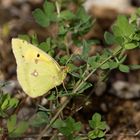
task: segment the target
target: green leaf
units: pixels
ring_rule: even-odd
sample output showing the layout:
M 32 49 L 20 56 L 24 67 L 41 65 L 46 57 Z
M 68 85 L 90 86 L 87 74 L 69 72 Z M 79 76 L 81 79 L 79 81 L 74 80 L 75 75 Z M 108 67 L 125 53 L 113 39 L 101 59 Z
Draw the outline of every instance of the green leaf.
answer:
M 122 46 L 124 43 L 124 38 L 121 36 L 115 36 L 115 40 L 116 44 Z
M 103 131 L 99 130 L 98 134 L 98 138 L 101 138 L 105 136 L 105 133 Z
M 55 11 L 55 7 L 53 3 L 49 2 L 46 1 L 48 0 L 46 0 L 43 6 L 43 8 L 45 12 L 45 13 L 51 22 L 52 21 L 57 21 L 57 17 Z
M 121 37 L 122 36 L 122 32 L 118 26 L 114 25 L 112 26 L 112 30 L 115 36 L 117 37 Z
M 77 10 L 76 15 L 77 19 L 78 18 L 82 21 L 87 21 L 90 17 L 86 12 L 84 8 L 82 7 L 81 7 Z
M 136 22 L 137 18 L 137 15 L 135 14 L 133 15 L 131 15 L 130 19 L 130 23 Z
M 107 127 L 107 125 L 105 121 L 101 121 L 101 115 L 99 113 L 95 113 L 92 117 L 92 120 L 89 120 L 89 124 L 91 128 L 96 130 L 101 130 L 101 131 L 106 129 Z M 98 134 L 97 131 L 91 131 L 95 134 L 95 132 Z M 99 132 L 100 131 L 98 131 L 98 132 Z M 97 135 L 96 134 L 96 136 L 97 136 Z
M 128 43 L 124 45 L 124 48 L 128 50 L 133 49 L 139 47 L 135 44 L 133 43 Z
M 65 122 L 66 126 L 65 127 L 61 127 L 60 130 L 60 132 L 64 134 L 66 136 L 71 135 L 73 133 L 75 125 L 74 127 L 74 120 L 70 117 L 66 119 Z
M 41 45 L 40 43 L 38 47 L 42 50 L 46 52 L 48 52 L 50 50 L 49 46 L 47 42 L 42 42 Z
M 104 36 L 105 40 L 108 45 L 112 45 L 115 41 L 115 37 L 113 36 L 114 35 L 108 32 L 105 32 Z
M 62 127 L 65 127 L 66 125 L 64 121 L 60 119 L 58 119 L 53 123 L 52 127 L 54 128 L 58 128 L 58 129 Z
M 83 40 L 82 42 L 83 43 L 79 45 L 82 46 L 82 52 L 81 57 L 84 59 L 82 60 L 87 60 L 90 49 L 91 43 L 90 45 L 87 41 Z
M 9 99 L 5 99 L 2 105 L 1 104 L 1 109 L 4 110 L 8 108 L 9 103 Z
M 129 68 L 132 70 L 136 70 L 140 69 L 140 65 L 129 65 Z
M 68 31 L 68 30 L 64 25 L 60 25 L 59 28 L 59 35 L 65 35 Z
M 44 42 L 40 43 L 38 47 L 46 52 L 49 52 L 51 48 L 51 39 L 50 38 L 46 38 L 48 39 Z
M 105 121 L 101 121 L 100 124 L 99 122 L 97 128 L 103 130 L 105 130 L 107 127 L 107 125 Z
M 101 67 L 101 69 L 104 69 L 102 70 L 110 68 L 110 66 L 108 62 L 104 63 Z
M 136 33 L 131 36 L 130 37 L 128 41 L 128 43 L 133 43 L 137 46 L 139 46 L 140 36 L 140 32 L 138 30 Z
M 8 133 L 12 133 L 16 128 L 16 122 L 17 118 L 16 120 L 16 115 L 12 115 L 8 120 L 7 123 Z
M 85 92 L 84 91 L 92 86 L 92 84 L 87 82 L 84 82 L 80 88 L 77 92 L 78 92 L 78 94 Z
M 119 66 L 119 70 L 122 72 L 128 73 L 130 70 L 128 66 L 123 64 L 120 64 Z
M 16 115 L 13 115 L 8 119 L 7 124 L 8 132 L 10 137 L 17 137 L 22 135 L 20 134 L 22 134 L 27 130 L 28 126 L 29 126 L 27 122 L 24 121 L 20 122 L 17 124 L 17 120 Z
M 67 65 L 69 69 L 69 73 L 76 72 L 79 68 L 73 64 L 71 63 L 70 63 Z
M 98 136 L 98 130 L 91 130 L 93 131 L 89 131 L 88 136 L 89 139 L 96 139 Z
M 60 58 L 60 62 L 62 65 L 66 65 L 67 61 L 71 59 L 69 58 L 72 56 L 65 55 Z
M 98 68 L 98 67 L 100 63 L 99 64 L 100 56 L 96 55 L 97 56 L 88 57 L 88 64 L 94 69 Z
M 39 127 L 45 124 L 49 123 L 48 114 L 45 112 L 40 111 L 38 112 L 37 113 L 33 119 L 31 120 L 30 125 L 34 126 L 35 127 Z
M 59 17 L 62 21 L 62 19 L 67 20 L 72 20 L 76 18 L 76 17 L 72 12 L 68 10 L 65 10 L 60 13 L 60 17 Z
M 27 131 L 28 127 L 29 127 L 28 122 L 22 121 L 21 123 L 20 121 L 16 127 L 16 129 L 11 136 L 14 137 L 19 137 L 20 136 Z
M 18 38 L 19 38 L 28 42 L 30 42 L 30 38 L 29 35 L 24 34 L 20 34 L 19 36 L 18 34 Z
M 36 11 L 33 12 L 33 16 L 38 24 L 44 27 L 48 27 L 50 23 L 50 21 L 49 20 L 45 14 L 41 9 L 38 8 L 34 10 Z
M 97 126 L 98 128 L 98 126 L 101 121 L 101 115 L 99 113 L 96 113 L 92 116 L 92 120 L 89 120 L 89 124 L 91 128 L 95 129 Z
M 33 16 L 38 24 L 44 27 L 47 27 L 51 24 L 49 23 L 57 20 L 57 18 L 56 14 L 54 10 L 55 10 L 55 8 L 53 4 L 54 3 L 47 2 L 47 0 L 46 0 L 44 4 L 43 5 L 43 10 L 39 8 L 35 9 L 35 11 L 33 11 Z
M 92 117 L 92 120 L 96 122 L 100 122 L 101 120 L 101 115 L 99 113 L 95 113 Z
M 140 9 L 139 7 L 136 11 L 137 14 L 140 15 Z
M 74 124 L 76 125 L 75 126 L 74 130 L 76 131 L 80 131 L 81 129 L 81 124 L 82 123 L 78 122 Z
M 111 70 L 116 68 L 120 65 L 116 62 L 109 62 L 109 67 Z
M 47 100 L 51 101 L 56 100 L 57 96 L 56 98 L 55 94 L 51 93 L 47 98 Z
M 55 51 L 54 50 L 56 46 L 53 45 L 52 42 L 51 38 L 47 38 L 47 40 L 39 44 L 38 47 L 42 50 L 46 52 L 50 55 L 53 56 Z
M 72 136 L 72 134 L 76 131 L 80 131 L 81 127 L 81 123 L 79 122 L 75 122 L 75 120 L 73 118 L 69 117 L 67 119 L 63 121 L 63 120 L 58 119 L 54 122 L 53 127 L 53 128 L 57 128 L 60 132 L 66 136 L 70 136 L 68 137 Z
M 119 63 L 122 63 L 126 60 L 127 56 L 128 55 L 122 55 L 119 59 Z
M 18 100 L 15 98 L 11 98 L 9 94 L 1 94 L 0 99 L 0 116 L 2 117 L 6 117 L 7 113 L 6 115 L 6 111 L 8 111 L 8 109 L 12 108 L 16 108 L 18 104 Z
M 119 30 L 120 28 L 121 34 L 118 36 L 124 36 L 128 37 L 134 33 L 135 31 L 135 29 L 132 24 L 129 24 L 129 22 L 127 18 L 125 17 L 127 16 L 121 16 L 123 15 L 119 16 L 118 17 L 116 22 L 116 26 L 118 26 Z
M 54 12 L 55 8 L 53 4 L 54 3 L 49 2 L 46 0 L 45 1 L 43 5 L 43 7 L 45 14 L 51 16 L 53 14 L 50 12 Z
M 97 129 L 95 130 L 89 131 L 88 136 L 91 140 L 92 139 L 101 138 L 105 136 L 105 133 L 101 130 Z
M 10 101 L 8 109 L 9 108 L 15 107 L 13 108 L 17 107 L 17 106 L 19 102 L 19 100 L 15 98 L 11 98 Z
M 31 35 L 31 43 L 36 46 L 40 45 L 39 44 L 37 36 L 37 34 L 35 33 Z

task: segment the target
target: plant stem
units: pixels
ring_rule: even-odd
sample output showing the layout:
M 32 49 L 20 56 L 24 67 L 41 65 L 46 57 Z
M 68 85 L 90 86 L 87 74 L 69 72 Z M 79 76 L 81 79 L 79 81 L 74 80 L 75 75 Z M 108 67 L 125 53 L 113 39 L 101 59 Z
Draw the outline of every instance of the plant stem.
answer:
M 79 83 L 79 82 L 78 80 L 79 85 L 75 88 L 73 92 L 76 93 L 81 86 L 93 73 L 105 63 L 110 59 L 119 53 L 121 53 L 119 52 L 123 49 L 121 47 L 120 49 L 116 51 L 110 56 L 101 63 L 99 64 L 97 68 L 93 70 L 88 74 L 86 78 Z M 76 85 L 77 85 L 77 84 L 76 83 Z
M 97 68 L 91 71 L 84 80 L 81 81 L 80 79 L 81 82 L 78 81 L 79 84 L 78 85 L 76 84 L 77 85 L 72 92 L 72 94 L 76 94 L 76 93 L 85 81 L 99 68 L 110 59 L 115 56 L 121 52 L 122 48 L 120 48 L 116 51 L 110 56 L 101 63 L 100 64 Z M 71 97 L 67 98 L 67 99 L 59 109 L 55 115 L 51 120 L 49 124 L 49 125 L 46 126 L 37 139 L 37 140 L 41 140 L 42 137 L 47 131 L 57 118 L 61 112 L 67 105 L 71 99 L 73 97 Z
M 60 14 L 60 4 L 56 1 L 55 3 L 58 16 L 59 18 Z
M 74 90 L 80 83 L 81 81 L 82 83 L 82 80 L 86 73 L 89 71 L 89 65 L 87 64 L 86 70 L 84 72 L 81 77 L 82 79 L 79 79 L 76 84 Z

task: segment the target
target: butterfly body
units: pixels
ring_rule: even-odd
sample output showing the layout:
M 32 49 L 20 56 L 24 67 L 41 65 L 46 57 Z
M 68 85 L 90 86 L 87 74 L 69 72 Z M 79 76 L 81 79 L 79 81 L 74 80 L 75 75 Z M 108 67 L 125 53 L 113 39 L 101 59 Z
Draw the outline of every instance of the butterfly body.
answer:
M 31 44 L 26 41 L 19 39 L 12 39 L 12 48 L 16 59 L 17 65 L 17 77 L 20 84 L 24 91 L 30 96 L 34 98 L 42 95 L 46 93 L 51 89 L 61 84 L 65 78 L 66 76 L 66 70 L 61 68 L 59 64 L 50 56 L 46 53 L 41 50 L 35 46 Z

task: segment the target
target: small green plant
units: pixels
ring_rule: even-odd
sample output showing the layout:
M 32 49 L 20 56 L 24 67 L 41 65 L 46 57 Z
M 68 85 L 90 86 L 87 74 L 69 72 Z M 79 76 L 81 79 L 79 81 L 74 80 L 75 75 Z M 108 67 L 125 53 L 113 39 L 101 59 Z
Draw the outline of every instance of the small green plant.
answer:
M 19 103 L 18 99 L 14 98 L 14 97 L 12 98 L 9 93 L 3 93 L 1 90 L 0 103 L 0 115 L 1 121 L 0 130 L 0 134 L 2 135 L 4 134 L 4 130 L 7 129 L 8 129 L 8 134 L 11 135 L 9 130 L 12 130 L 9 128 L 12 128 L 12 123 L 9 122 L 9 117 L 13 117 L 11 116 L 11 112 L 13 113 L 16 108 L 18 107 Z M 3 121 L 4 120 L 6 119 L 7 121 L 7 125 L 6 127 Z M 19 129 L 21 129 L 20 127 Z
M 101 121 L 101 115 L 99 113 L 95 113 L 92 117 L 92 120 L 89 120 L 89 126 L 94 130 L 89 131 L 88 136 L 88 137 L 90 140 L 98 138 L 98 139 L 103 140 L 105 139 L 102 137 L 105 137 L 105 132 L 104 132 L 107 128 L 108 127 L 105 121 Z
M 29 125 L 28 122 L 24 121 L 21 121 L 17 123 L 17 119 L 16 115 L 12 115 L 7 121 L 7 125 L 8 133 L 9 137 L 18 137 L 22 135 L 23 133 L 24 135 L 25 130 L 26 132 Z
M 129 19 L 125 16 L 118 16 L 116 21 L 112 27 L 112 33 L 105 32 L 104 37 L 107 45 L 116 45 L 116 48 L 112 49 L 104 49 L 102 53 L 98 53 L 94 56 L 90 56 L 89 53 L 92 45 L 100 44 L 100 41 L 96 39 L 85 39 L 84 36 L 93 26 L 95 22 L 86 12 L 82 6 L 80 0 L 73 0 L 73 2 L 80 4 L 74 11 L 67 9 L 68 1 L 64 0 L 58 0 L 51 2 L 45 0 L 42 8 L 38 8 L 33 12 L 33 16 L 38 24 L 44 28 L 49 28 L 50 25 L 55 25 L 57 29 L 55 36 L 51 36 L 47 38 L 42 42 L 38 41 L 37 35 L 27 36 L 29 35 L 19 35 L 19 37 L 28 41 L 37 46 L 49 54 L 57 60 L 59 64 L 63 65 L 69 68 L 68 77 L 65 83 L 65 89 L 62 85 L 56 90 L 55 88 L 51 90 L 49 95 L 47 98 L 51 103 L 53 110 L 40 106 L 38 112 L 32 116 L 28 123 L 24 121 L 17 122 L 18 117 L 14 114 L 7 118 L 7 126 L 9 137 L 20 137 L 29 127 L 44 128 L 39 132 L 38 130 L 38 136 L 37 140 L 41 140 L 45 133 L 49 133 L 48 129 L 52 128 L 58 130 L 55 134 L 55 139 L 61 133 L 64 137 L 70 140 L 84 140 L 99 139 L 103 140 L 106 132 L 107 126 L 106 122 L 101 121 L 101 115 L 97 113 L 93 114 L 92 120 L 89 120 L 89 125 L 91 130 L 88 131 L 87 134 L 83 134 L 81 130 L 82 126 L 81 122 L 77 122 L 71 117 L 66 117 L 66 119 L 60 118 L 60 115 L 69 102 L 76 96 L 83 96 L 88 97 L 84 94 L 93 84 L 88 79 L 94 74 L 96 74 L 99 69 L 102 73 L 97 80 L 100 81 L 104 81 L 107 79 L 108 75 L 107 75 L 111 70 L 116 69 L 127 73 L 134 69 L 139 69 L 140 67 L 139 65 L 126 65 L 125 61 L 128 55 L 124 52 L 134 49 L 140 48 L 140 32 L 139 28 L 138 19 L 140 15 L 140 9 L 133 15 Z M 3 117 L 7 117 L 6 113 L 9 108 L 16 108 L 18 104 L 18 99 L 12 98 L 7 94 L 1 96 L 0 101 L 0 115 Z M 72 46 L 76 46 L 76 49 L 80 50 L 80 53 L 72 53 Z M 62 104 L 59 99 L 67 95 L 66 101 Z M 61 52 L 62 55 L 57 55 L 56 51 L 57 52 Z M 78 61 L 80 64 L 78 66 L 74 63 Z M 50 139 L 54 138 L 51 134 Z M 19 127 L 23 124 L 23 128 Z
M 19 101 L 15 98 L 10 97 L 10 95 L 8 93 L 6 94 L 1 93 L 0 100 L 0 117 L 7 117 L 8 115 L 8 110 L 16 108 L 18 105 Z
M 39 24 L 44 27 L 45 27 L 49 26 L 51 22 L 55 22 L 57 20 L 56 16 L 57 18 L 57 15 L 55 11 L 55 5 L 54 7 L 53 3 L 46 1 L 45 1 L 43 5 L 43 10 L 38 8 L 33 12 L 33 15 L 37 22 Z
M 46 111 L 39 111 L 39 113 L 38 111 L 32 119 L 31 118 L 30 125 L 33 127 L 41 127 L 41 126 L 49 123 L 48 112 L 49 111 L 44 112 Z
M 58 129 L 60 133 L 61 132 L 67 139 L 68 140 L 77 140 L 81 138 L 78 136 L 74 136 L 77 134 L 75 133 L 81 130 L 81 123 L 79 122 L 75 122 L 75 120 L 71 117 L 69 117 L 65 120 L 57 119 L 55 122 L 52 127 Z

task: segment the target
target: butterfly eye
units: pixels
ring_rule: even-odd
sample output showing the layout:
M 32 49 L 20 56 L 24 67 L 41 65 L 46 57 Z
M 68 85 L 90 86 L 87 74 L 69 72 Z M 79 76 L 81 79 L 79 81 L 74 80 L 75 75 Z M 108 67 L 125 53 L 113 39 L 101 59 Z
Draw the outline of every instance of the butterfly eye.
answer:
M 40 57 L 40 54 L 37 54 L 37 57 Z

